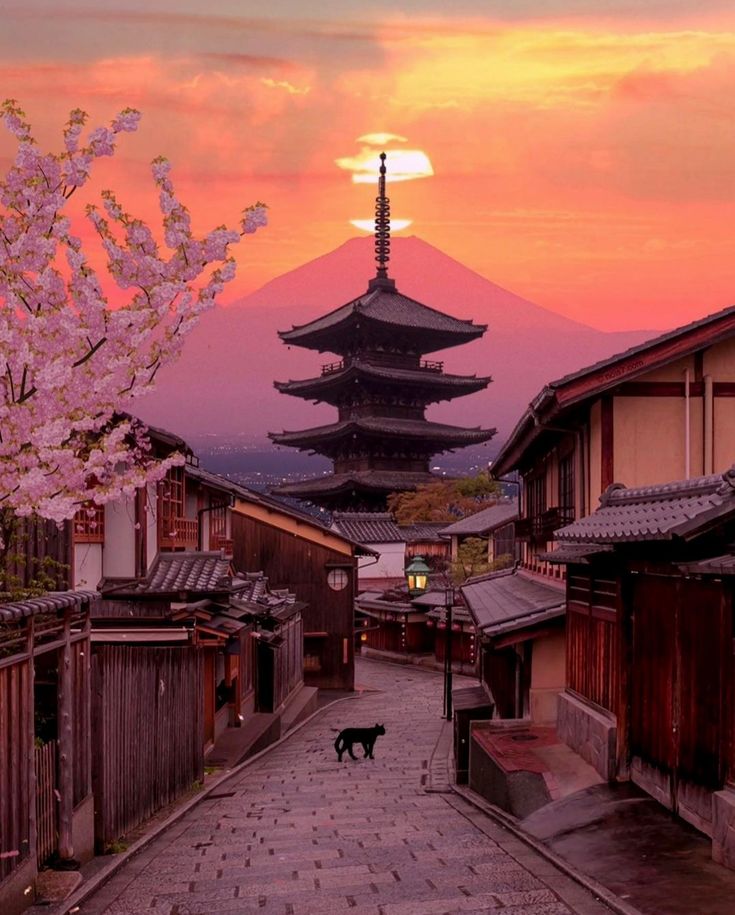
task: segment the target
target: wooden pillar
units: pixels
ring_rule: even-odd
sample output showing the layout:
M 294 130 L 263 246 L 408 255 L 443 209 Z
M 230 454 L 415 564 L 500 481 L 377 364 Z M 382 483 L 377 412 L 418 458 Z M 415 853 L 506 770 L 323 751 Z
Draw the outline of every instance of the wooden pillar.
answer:
M 605 395 L 601 401 L 601 489 L 603 493 L 607 487 L 614 482 L 614 425 L 613 396 Z
M 59 793 L 59 855 L 62 860 L 72 860 L 74 855 L 72 832 L 73 806 L 73 771 L 74 761 L 72 720 L 73 690 L 70 634 L 70 623 L 71 609 L 67 607 L 65 611 L 64 628 L 64 645 L 60 652 L 59 675 L 58 737 L 59 745 L 59 771 L 58 775 Z

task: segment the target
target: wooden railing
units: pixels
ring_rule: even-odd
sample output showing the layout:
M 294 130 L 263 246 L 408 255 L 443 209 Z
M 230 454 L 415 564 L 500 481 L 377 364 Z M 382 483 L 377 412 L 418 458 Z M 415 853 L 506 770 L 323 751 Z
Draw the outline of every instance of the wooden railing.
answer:
M 159 549 L 198 549 L 198 520 L 179 517 L 166 519 L 161 520 L 159 532 Z
M 221 550 L 226 558 L 233 558 L 234 544 L 232 539 L 221 535 L 215 535 L 210 537 L 210 551 L 216 551 Z
M 341 371 L 344 369 L 345 365 L 343 360 L 323 365 L 322 364 L 321 373 L 322 376 L 333 374 Z
M 524 517 L 515 522 L 515 533 L 516 539 L 531 542 L 545 542 L 554 539 L 554 532 L 575 520 L 575 513 L 573 508 L 561 507 L 551 507 L 540 514 L 532 517 Z
M 442 372 L 445 364 L 441 361 L 437 361 L 423 360 L 420 364 L 420 368 L 428 371 L 437 372 Z
M 56 775 L 57 769 L 57 741 L 51 741 L 35 748 L 35 767 L 37 787 L 36 798 L 37 837 L 36 846 L 38 864 L 42 864 L 56 851 L 58 842 L 58 809 Z

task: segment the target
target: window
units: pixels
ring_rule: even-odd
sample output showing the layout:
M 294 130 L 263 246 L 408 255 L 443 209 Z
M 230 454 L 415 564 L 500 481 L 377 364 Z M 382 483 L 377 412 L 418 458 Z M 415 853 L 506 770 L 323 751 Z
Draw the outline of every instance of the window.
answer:
M 344 590 L 349 585 L 349 576 L 347 571 L 343 569 L 333 569 L 328 572 L 327 578 L 327 582 L 330 588 L 336 591 Z
M 575 454 L 571 452 L 559 460 L 558 473 L 559 508 L 562 522 L 568 523 L 574 520 L 576 499 L 575 494 Z

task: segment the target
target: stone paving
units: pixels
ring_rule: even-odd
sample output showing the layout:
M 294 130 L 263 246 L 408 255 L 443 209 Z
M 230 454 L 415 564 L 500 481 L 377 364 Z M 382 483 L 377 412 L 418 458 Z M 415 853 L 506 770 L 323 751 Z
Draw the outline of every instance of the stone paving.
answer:
M 512 915 L 609 915 L 610 910 L 543 858 L 447 789 L 446 761 L 451 727 L 441 719 L 441 676 L 432 672 L 362 660 L 358 661 L 358 683 L 370 691 L 332 706 L 271 752 L 222 785 L 132 860 L 80 908 L 80 915 L 215 915 L 219 913 L 259 913 L 263 915 L 436 915 L 452 913 L 507 912 Z M 384 722 L 387 733 L 377 741 L 374 760 L 336 762 L 334 731 L 346 726 L 367 726 Z

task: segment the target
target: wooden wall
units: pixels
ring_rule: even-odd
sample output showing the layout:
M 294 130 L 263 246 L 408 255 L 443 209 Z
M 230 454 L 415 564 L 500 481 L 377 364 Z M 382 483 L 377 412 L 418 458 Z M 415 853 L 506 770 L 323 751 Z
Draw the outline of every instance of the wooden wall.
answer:
M 585 698 L 607 710 L 617 714 L 621 710 L 620 649 L 621 634 L 618 626 L 620 597 L 619 581 L 612 573 L 600 574 L 582 566 L 570 566 L 568 570 L 567 591 L 567 686 Z
M 353 689 L 354 685 L 354 633 L 355 559 L 255 519 L 233 512 L 232 531 L 235 568 L 244 571 L 261 570 L 268 576 L 271 588 L 287 588 L 294 592 L 299 600 L 309 604 L 302 613 L 304 633 L 327 633 L 317 641 L 321 649 L 320 670 L 307 671 L 308 684 L 325 688 Z M 326 581 L 330 563 L 337 563 L 349 573 L 349 585 L 341 591 L 332 590 Z
M 31 794 L 31 785 L 33 742 L 33 720 L 30 661 L 26 659 L 0 667 L 0 883 L 28 858 L 31 852 L 32 832 L 31 815 L 35 805 L 35 799 Z
M 38 562 L 47 557 L 62 565 L 54 570 L 47 569 L 46 574 L 54 578 L 56 590 L 64 590 L 72 586 L 71 582 L 73 558 L 72 523 L 67 522 L 59 528 L 55 522 L 41 519 L 25 518 L 17 519 L 18 531 L 16 535 L 17 546 L 10 552 L 20 557 L 20 561 L 8 563 L 7 575 L 20 578 L 21 587 L 27 587 L 29 583 L 37 574 Z
M 203 775 L 203 714 L 199 652 L 192 646 L 163 647 L 97 644 L 94 649 L 92 664 L 94 753 L 93 760 L 93 781 L 95 797 L 95 831 L 97 844 L 101 850 L 177 797 Z

